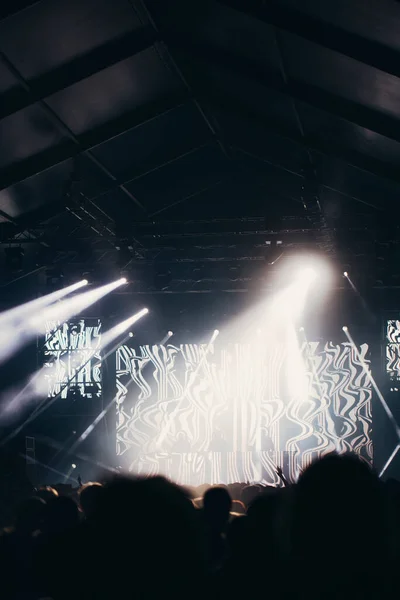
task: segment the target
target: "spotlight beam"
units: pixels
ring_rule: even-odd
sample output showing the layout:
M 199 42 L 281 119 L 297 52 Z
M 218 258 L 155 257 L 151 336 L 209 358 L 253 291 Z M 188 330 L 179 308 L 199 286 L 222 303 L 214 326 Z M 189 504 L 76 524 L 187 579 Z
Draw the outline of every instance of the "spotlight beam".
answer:
M 41 308 L 49 305 L 55 302 L 86 285 L 89 282 L 85 279 L 69 286 L 55 291 L 39 298 L 37 298 L 22 305 L 17 306 L 0 314 L 0 323 L 2 327 L 7 323 L 15 319 L 15 320 L 24 318 L 28 313 L 32 313 Z
M 65 445 L 60 447 L 52 459 L 52 463 L 56 459 L 59 454 L 64 450 L 69 454 L 71 454 L 89 434 L 105 415 L 110 407 L 113 403 L 115 399 L 113 399 L 106 408 L 106 409 L 101 411 L 94 421 L 76 441 L 71 447 L 70 449 L 66 449 L 67 444 L 72 441 L 73 436 L 70 437 Z M 120 345 L 125 343 L 129 338 L 129 332 L 122 340 L 116 343 L 102 359 L 105 360 L 117 350 Z M 61 391 L 61 393 L 65 388 L 65 386 Z
M 66 474 L 52 467 L 37 460 L 33 460 L 27 455 L 23 453 L 19 453 L 19 456 L 26 460 L 27 462 L 31 461 L 31 464 L 38 465 L 55 474 L 60 475 L 64 478 Z M 75 483 L 78 483 L 77 479 L 73 478 L 70 479 Z
M 311 366 L 312 372 L 320 393 L 321 397 L 321 412 L 327 407 L 329 406 L 329 397 L 326 390 L 324 390 L 319 377 L 315 366 L 315 362 L 312 357 L 311 346 L 308 340 L 304 327 L 300 327 L 300 331 L 304 339 L 305 344 L 307 349 L 306 360 L 308 360 Z M 340 451 L 339 436 L 335 434 L 335 439 L 334 443 L 338 452 Z
M 94 429 L 107 414 L 116 401 L 117 397 L 115 396 L 86 429 L 76 441 L 73 445 L 68 452 L 70 453 L 74 453 L 78 446 L 91 434 Z M 129 334 L 120 342 L 118 342 L 108 354 L 110 355 L 117 350 L 120 345 L 124 343 L 128 338 Z M 169 338 L 173 336 L 173 332 L 169 330 L 159 344 L 159 345 L 163 345 Z M 139 370 L 139 373 L 145 368 L 150 361 L 148 358 L 147 360 L 143 362 Z M 125 385 L 128 390 L 133 381 L 132 379 Z
M 6 360 L 22 346 L 37 335 L 42 333 L 44 317 L 50 321 L 64 321 L 79 313 L 124 283 L 121 279 L 106 285 L 63 301 L 59 303 L 54 303 L 46 309 L 46 314 L 44 315 L 42 310 L 30 315 L 23 319 L 20 313 L 18 316 L 18 323 L 12 323 L 10 320 L 6 321 L 7 327 L 1 328 L 0 345 L 0 362 Z M 74 290 L 88 282 L 84 279 L 83 281 L 71 286 Z M 1 318 L 0 325 L 2 325 Z
M 63 322 L 81 312 L 85 309 L 92 305 L 112 291 L 125 283 L 126 279 L 121 279 L 102 286 L 81 294 L 73 298 L 69 299 L 57 304 L 52 305 L 45 316 L 47 321 L 61 321 Z M 40 314 L 29 320 L 27 324 L 34 333 L 41 333 L 43 324 L 43 320 Z
M 394 416 L 381 392 L 378 387 L 367 365 L 363 359 L 350 333 L 347 328 L 343 328 L 344 331 L 359 360 L 361 365 L 378 397 L 395 431 L 395 433 L 399 441 L 395 449 L 384 466 L 380 474 L 381 477 L 389 466 L 397 452 L 400 447 L 400 429 L 394 417 Z
M 358 359 L 359 359 L 365 373 L 370 381 L 373 388 L 382 404 L 384 409 L 394 428 L 397 436 L 400 442 L 400 429 L 397 424 L 392 412 L 386 402 L 373 377 L 368 367 L 365 362 L 361 356 L 355 343 L 347 327 L 344 330 L 345 334 L 357 355 Z
M 120 323 L 119 323 L 103 335 L 102 339 L 102 343 L 105 347 L 112 341 L 117 338 L 121 334 L 125 332 L 125 331 L 149 312 L 147 308 L 144 308 L 137 313 Z
M 390 456 L 381 470 L 379 474 L 379 478 L 381 478 L 386 471 L 389 466 L 395 457 L 400 448 L 400 444 L 397 444 L 395 448 Z
M 87 360 L 83 363 L 73 376 L 68 379 L 64 386 L 60 388 L 56 395 L 49 400 L 46 396 L 42 402 L 22 424 L 1 441 L 0 447 L 6 444 L 23 430 L 23 428 L 34 420 L 50 407 L 52 406 L 57 399 L 61 396 L 63 392 L 78 376 L 98 351 L 96 348 L 89 356 Z M 117 326 L 105 334 L 102 341 L 102 350 L 122 331 Z M 148 309 L 144 309 L 123 323 L 125 324 L 129 322 L 126 326 L 127 329 L 132 323 L 132 319 L 138 320 L 143 316 L 148 313 Z M 112 348 L 101 360 L 106 360 L 116 348 Z M 43 369 L 41 369 L 38 374 L 43 374 Z M 113 338 L 111 335 L 112 331 Z
M 106 293 L 125 283 L 126 279 L 124 278 L 83 294 L 73 299 L 73 301 L 80 300 L 84 308 L 92 303 L 90 300 L 96 301 Z M 33 377 L 31 381 L 26 384 L 26 385 L 18 394 L 14 399 L 14 403 L 24 395 L 29 386 L 39 378 L 43 373 L 41 368 Z M 84 280 L 66 288 L 71 292 L 87 284 L 88 280 Z M 51 336 L 46 341 L 42 349 L 43 350 L 51 339 L 52 339 L 64 324 L 65 320 L 63 320 L 58 326 Z M 50 311 L 55 309 L 58 305 L 53 305 L 50 309 Z M 44 402 L 43 403 L 35 410 L 39 410 Z M 58 294 L 63 290 L 59 290 L 55 293 Z M 92 357 L 92 355 L 85 364 L 84 367 Z M 106 338 L 104 345 L 108 343 Z M 73 315 L 70 315 L 66 318 L 69 318 Z M 54 297 L 54 294 L 49 295 Z M 82 370 L 80 370 L 74 377 Z M 66 388 L 64 387 L 61 392 Z
M 158 447 L 162 444 L 169 430 L 170 426 L 174 419 L 187 393 L 189 385 L 189 380 L 186 385 L 185 389 L 182 395 L 178 400 L 177 404 L 168 421 L 161 432 L 157 442 Z M 203 351 L 203 356 L 199 362 L 197 367 L 194 372 L 191 379 L 191 384 L 196 377 L 207 355 L 215 340 L 219 334 L 219 330 L 215 330 L 209 342 L 205 351 Z
M 80 454 L 75 454 L 76 459 L 87 462 L 100 468 L 108 471 L 114 473 L 119 472 L 114 468 L 109 466 L 102 462 L 94 460 L 87 455 L 79 453 Z M 36 436 L 36 439 L 40 442 L 52 448 L 63 449 L 62 445 L 51 438 L 43 436 Z
M 68 388 L 70 384 L 74 381 L 92 359 L 98 350 L 97 348 L 95 351 L 91 353 L 89 357 L 80 367 L 76 372 L 65 384 L 51 400 L 44 409 L 47 410 L 48 406 L 61 396 L 64 390 Z M 121 331 L 119 328 L 121 324 L 119 324 L 104 334 L 102 341 L 102 350 L 112 341 L 116 338 Z M 132 323 L 136 321 L 149 312 L 148 309 L 144 309 L 124 322 L 124 330 L 128 328 Z M 106 360 L 116 349 L 119 345 L 119 343 L 117 344 L 102 357 L 102 360 Z M 35 416 L 39 416 L 43 410 L 42 410 Z M 135 321 L 131 320 L 135 318 Z

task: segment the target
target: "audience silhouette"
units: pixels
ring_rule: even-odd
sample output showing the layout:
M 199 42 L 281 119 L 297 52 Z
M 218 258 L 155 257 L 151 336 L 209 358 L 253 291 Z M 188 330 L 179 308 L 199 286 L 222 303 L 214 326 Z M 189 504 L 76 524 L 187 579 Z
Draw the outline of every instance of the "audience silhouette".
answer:
M 102 483 L 89 482 L 66 496 L 49 487 L 38 489 L 16 506 L 14 520 L 0 534 L 0 563 L 2 567 L 1 598 L 21 600 L 60 599 L 165 598 L 169 599 L 218 597 L 243 598 L 243 594 L 261 594 L 268 598 L 331 599 L 394 598 L 397 591 L 397 564 L 399 556 L 400 486 L 395 480 L 384 484 L 364 461 L 355 456 L 330 454 L 315 462 L 301 474 L 298 481 L 278 488 L 257 484 L 243 484 L 208 486 L 187 490 L 161 477 L 114 477 Z

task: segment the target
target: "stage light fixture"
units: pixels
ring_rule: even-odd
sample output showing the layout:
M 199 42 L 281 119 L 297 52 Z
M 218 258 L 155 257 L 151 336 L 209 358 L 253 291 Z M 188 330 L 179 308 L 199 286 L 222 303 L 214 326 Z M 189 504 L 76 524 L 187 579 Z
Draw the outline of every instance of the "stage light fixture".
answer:
M 348 331 L 348 327 L 347 326 L 343 326 L 342 329 L 345 333 L 346 332 Z
M 133 332 L 129 332 L 129 334 L 128 334 L 130 338 L 134 337 L 134 336 Z
M 173 336 L 173 332 L 171 330 L 167 332 L 168 336 L 168 337 L 172 337 Z
M 75 315 L 92 305 L 124 283 L 122 279 L 85 292 L 70 298 L 63 299 L 61 303 L 53 304 L 46 310 L 46 315 L 39 313 L 31 317 L 25 324 L 25 330 L 31 335 L 34 333 L 41 333 L 43 325 L 44 318 L 49 321 L 65 321 Z M 79 282 L 75 288 L 80 287 L 83 282 Z
M 126 277 L 122 277 L 119 281 L 121 284 L 125 284 L 127 283 L 127 279 Z
M 72 469 L 76 469 L 76 464 L 74 463 L 72 463 L 71 466 Z
M 104 334 L 102 340 L 103 348 L 112 341 L 116 338 L 122 333 L 126 332 L 130 327 L 150 311 L 146 308 L 144 308 L 137 313 L 121 322 L 116 325 L 111 329 Z
M 345 271 L 344 270 L 343 275 L 346 279 L 348 277 L 348 273 L 349 272 Z
M 219 335 L 219 330 L 217 329 L 214 330 L 214 334 L 215 336 Z

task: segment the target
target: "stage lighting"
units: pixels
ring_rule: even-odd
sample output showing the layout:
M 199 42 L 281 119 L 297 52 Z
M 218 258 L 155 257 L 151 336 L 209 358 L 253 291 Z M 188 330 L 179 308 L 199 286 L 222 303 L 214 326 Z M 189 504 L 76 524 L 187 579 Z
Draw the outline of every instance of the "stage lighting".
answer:
M 66 321 L 98 301 L 112 291 L 124 283 L 122 279 L 82 293 L 70 298 L 63 299 L 62 302 L 54 303 L 47 309 L 45 316 L 40 312 L 33 315 L 28 321 L 24 323 L 25 331 L 25 337 L 37 333 L 41 334 L 44 318 L 48 321 Z M 81 281 L 72 289 L 76 289 L 82 285 Z
M 127 283 L 127 279 L 126 277 L 122 277 L 119 281 L 121 284 L 125 284 Z
M 74 463 L 72 463 L 71 466 L 72 469 L 75 469 L 76 468 L 76 464 Z
M 140 319 L 150 311 L 146 307 L 137 313 L 114 326 L 114 327 L 103 334 L 102 340 L 103 348 L 108 344 L 115 339 L 122 333 L 126 333 L 129 328 Z
M 348 273 L 349 272 L 345 271 L 343 272 L 343 276 L 347 278 L 348 277 Z
M 316 279 L 317 275 L 316 271 L 312 268 L 308 267 L 301 270 L 301 279 L 307 283 L 311 283 Z
M 134 337 L 134 333 L 133 332 L 129 332 L 129 334 L 128 334 L 130 338 Z
M 345 333 L 346 332 L 348 331 L 348 327 L 347 326 L 343 326 L 342 329 Z
M 88 280 L 86 279 L 84 279 L 80 282 L 81 286 L 84 286 L 88 284 Z
M 173 332 L 171 330 L 167 332 L 168 336 L 168 337 L 172 337 L 173 336 Z

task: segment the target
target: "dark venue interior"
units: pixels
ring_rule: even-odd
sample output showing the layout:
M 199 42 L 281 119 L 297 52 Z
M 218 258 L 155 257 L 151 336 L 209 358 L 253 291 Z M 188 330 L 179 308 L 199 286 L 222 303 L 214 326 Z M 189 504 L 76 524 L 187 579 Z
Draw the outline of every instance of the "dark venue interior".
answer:
M 388 0 L 3 0 L 0 9 L 0 560 L 0 598 L 22 600 L 82 598 L 241 597 L 251 587 L 274 598 L 392 598 L 399 591 L 396 570 L 400 550 L 400 2 Z

